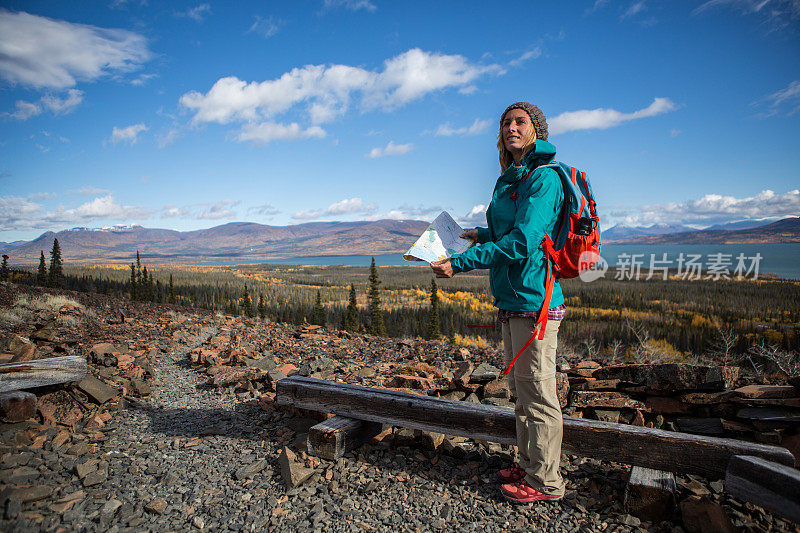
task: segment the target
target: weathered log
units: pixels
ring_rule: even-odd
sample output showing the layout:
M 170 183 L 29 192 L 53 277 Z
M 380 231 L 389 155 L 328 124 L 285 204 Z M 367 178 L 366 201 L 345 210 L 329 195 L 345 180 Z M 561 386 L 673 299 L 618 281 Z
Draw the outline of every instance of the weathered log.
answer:
M 293 376 L 277 382 L 277 403 L 390 425 L 430 431 L 482 440 L 512 444 L 516 442 L 515 420 L 512 408 L 455 401 L 383 389 L 377 389 L 298 376 Z M 784 448 L 729 439 L 714 438 L 612 423 L 564 417 L 563 452 L 572 454 L 674 472 L 699 474 L 715 480 L 724 477 L 730 457 L 734 455 L 755 455 L 783 464 L 794 464 L 794 457 Z
M 800 524 L 800 471 L 756 457 L 748 456 L 734 456 L 729 463 L 725 480 L 725 492 L 737 498 L 764 507 L 779 515 Z
M 28 392 L 18 391 L 0 393 L 0 418 L 7 422 L 20 422 L 25 420 L 34 416 L 36 412 L 37 402 L 37 398 L 35 394 Z
M 87 373 L 87 362 L 84 357 L 76 356 L 64 356 L 51 358 L 28 361 L 20 363 L 8 363 L 0 365 L 0 392 L 5 392 L 24 389 L 28 389 L 42 386 L 83 380 Z
M 666 472 L 637 466 L 633 466 L 630 473 L 630 477 L 625 491 L 624 504 L 626 512 L 643 520 L 657 523 L 667 518 L 675 508 L 675 501 L 676 484 L 674 476 L 671 472 Z
M 337 459 L 349 451 L 360 446 L 383 430 L 383 424 L 370 422 L 339 416 L 335 416 L 310 428 L 307 440 L 309 454 L 331 460 Z

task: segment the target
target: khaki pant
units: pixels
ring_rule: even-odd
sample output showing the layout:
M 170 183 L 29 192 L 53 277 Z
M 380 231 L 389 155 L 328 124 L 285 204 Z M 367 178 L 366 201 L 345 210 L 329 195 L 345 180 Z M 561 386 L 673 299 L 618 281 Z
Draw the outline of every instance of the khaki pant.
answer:
M 561 448 L 563 432 L 563 420 L 556 392 L 556 360 L 557 334 L 560 324 L 559 320 L 548 320 L 544 340 L 535 339 L 518 358 L 508 377 L 510 390 L 516 396 L 515 413 L 519 465 L 526 470 L 526 480 L 532 487 L 546 494 L 564 494 L 565 486 L 560 471 Z M 507 366 L 516 354 L 530 339 L 535 320 L 531 318 L 516 317 L 503 324 L 502 329 L 505 362 Z

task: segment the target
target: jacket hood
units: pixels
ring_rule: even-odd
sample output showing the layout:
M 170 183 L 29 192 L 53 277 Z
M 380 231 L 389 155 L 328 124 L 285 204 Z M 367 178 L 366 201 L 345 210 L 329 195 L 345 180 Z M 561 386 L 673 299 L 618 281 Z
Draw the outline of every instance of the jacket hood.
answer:
M 519 180 L 538 166 L 551 163 L 555 159 L 556 148 L 553 144 L 537 138 L 534 149 L 532 150 L 523 158 L 521 167 L 512 165 L 499 177 L 502 181 L 513 182 Z

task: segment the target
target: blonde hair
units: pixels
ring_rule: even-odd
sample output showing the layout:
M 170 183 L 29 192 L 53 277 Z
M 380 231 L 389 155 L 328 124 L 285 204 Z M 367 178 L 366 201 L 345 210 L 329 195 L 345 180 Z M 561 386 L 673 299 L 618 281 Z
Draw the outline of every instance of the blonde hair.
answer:
M 497 146 L 499 154 L 499 160 L 502 174 L 514 163 L 513 155 L 506 148 L 503 140 L 502 129 L 502 124 L 498 136 Z M 533 149 L 534 149 L 537 138 L 535 128 L 532 124 L 530 131 L 525 140 L 522 157 L 523 158 Z

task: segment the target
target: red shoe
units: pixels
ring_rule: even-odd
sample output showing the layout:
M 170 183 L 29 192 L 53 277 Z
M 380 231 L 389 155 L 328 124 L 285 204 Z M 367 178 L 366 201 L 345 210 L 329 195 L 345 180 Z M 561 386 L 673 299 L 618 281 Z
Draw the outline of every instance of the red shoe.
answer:
M 519 481 L 523 479 L 526 474 L 525 470 L 517 463 L 514 463 L 511 467 L 504 469 L 500 470 L 497 474 L 498 478 L 504 483 L 514 483 Z
M 559 494 L 545 494 L 538 491 L 532 487 L 523 479 L 515 483 L 505 484 L 501 486 L 502 491 L 505 498 L 513 503 L 528 503 L 540 501 L 556 501 L 562 499 L 563 495 Z

